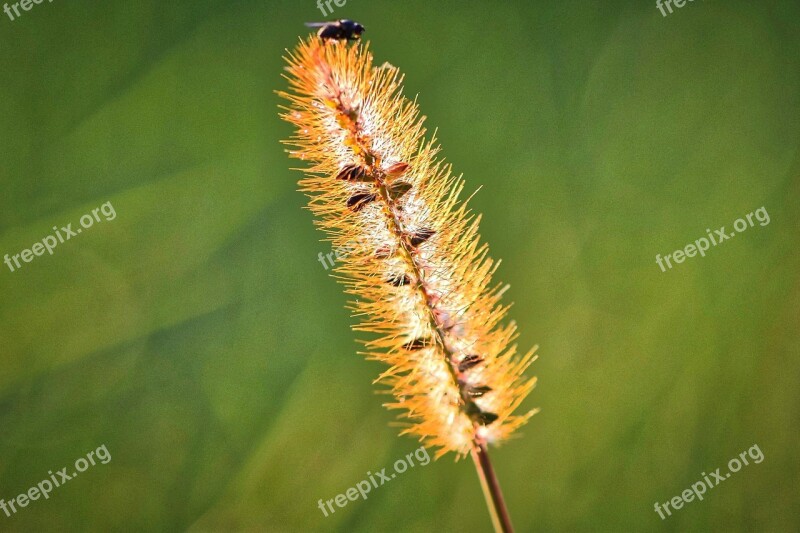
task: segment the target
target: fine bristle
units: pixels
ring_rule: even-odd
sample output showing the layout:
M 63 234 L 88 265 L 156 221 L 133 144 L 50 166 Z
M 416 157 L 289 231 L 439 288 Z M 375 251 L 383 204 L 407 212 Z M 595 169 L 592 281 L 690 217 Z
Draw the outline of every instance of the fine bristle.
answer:
M 496 263 L 489 259 L 487 245 L 479 243 L 478 220 L 459 199 L 464 184 L 437 155 L 439 147 L 434 138 L 427 141 L 417 105 L 402 95 L 400 72 L 388 63 L 375 68 L 367 45 L 325 41 L 313 36 L 299 44 L 288 57 L 287 76 L 292 91 L 280 94 L 291 102 L 282 117 L 298 128 L 290 142 L 292 155 L 309 163 L 299 187 L 310 197 L 309 206 L 335 248 L 348 250 L 336 271 L 356 300 L 352 305 L 357 316 L 366 318 L 353 329 L 376 334 L 367 343 L 366 355 L 390 366 L 377 380 L 391 386 L 395 400 L 386 406 L 401 409 L 406 426 L 402 433 L 418 436 L 427 446 L 438 447 L 437 457 L 451 450 L 461 457 L 469 453 L 475 443 L 496 443 L 508 437 L 534 413 L 512 414 L 536 383 L 522 374 L 534 358 L 533 350 L 521 356 L 515 349 L 516 325 L 502 323 L 508 309 L 499 302 L 506 287 L 491 285 Z

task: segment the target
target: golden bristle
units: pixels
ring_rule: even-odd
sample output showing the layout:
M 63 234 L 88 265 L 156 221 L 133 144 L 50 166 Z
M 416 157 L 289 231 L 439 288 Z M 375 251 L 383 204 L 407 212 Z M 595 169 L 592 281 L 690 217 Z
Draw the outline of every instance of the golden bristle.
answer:
M 309 197 L 309 207 L 335 248 L 348 250 L 336 272 L 356 301 L 351 303 L 356 316 L 367 317 L 353 329 L 378 335 L 367 343 L 366 355 L 390 366 L 376 381 L 390 385 L 395 399 L 386 406 L 403 410 L 404 434 L 415 434 L 428 446 L 438 447 L 437 457 L 453 450 L 459 457 L 468 454 L 476 444 L 495 443 L 506 438 L 535 412 L 512 414 L 536 383 L 534 379 L 524 379 L 523 372 L 534 359 L 534 349 L 524 355 L 516 354 L 514 323 L 502 325 L 507 309 L 499 303 L 506 286 L 492 286 L 491 277 L 497 265 L 488 257 L 486 244 L 479 244 L 478 219 L 458 199 L 464 184 L 437 155 L 439 148 L 434 139 L 424 140 L 425 129 L 416 104 L 402 95 L 402 76 L 394 66 L 373 67 L 369 46 L 311 38 L 301 42 L 286 60 L 291 93 L 279 93 L 291 102 L 282 117 L 296 126 L 291 155 L 309 163 L 299 186 Z

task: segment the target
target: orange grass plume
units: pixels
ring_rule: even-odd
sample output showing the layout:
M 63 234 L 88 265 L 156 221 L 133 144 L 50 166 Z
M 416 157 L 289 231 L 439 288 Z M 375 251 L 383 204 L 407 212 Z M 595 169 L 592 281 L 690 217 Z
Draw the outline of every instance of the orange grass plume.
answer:
M 402 76 L 393 65 L 374 66 L 368 44 L 356 44 L 310 36 L 287 55 L 290 91 L 278 93 L 290 101 L 281 117 L 297 127 L 289 142 L 291 155 L 307 163 L 299 188 L 309 196 L 309 207 L 335 249 L 347 250 L 335 272 L 356 300 L 349 304 L 361 321 L 354 330 L 371 333 L 364 354 L 389 366 L 375 381 L 389 385 L 395 400 L 385 405 L 402 411 L 403 433 L 417 436 L 426 446 L 437 447 L 436 457 L 453 450 L 461 458 L 473 448 L 505 440 L 536 411 L 513 414 L 536 383 L 522 374 L 534 358 L 534 349 L 522 355 L 516 353 L 516 324 L 504 322 L 508 308 L 500 300 L 507 287 L 491 282 L 497 264 L 488 255 L 487 245 L 479 242 L 479 220 L 459 198 L 464 181 L 451 173 L 451 166 L 438 157 L 439 147 L 434 138 L 427 140 L 417 104 L 402 95 Z

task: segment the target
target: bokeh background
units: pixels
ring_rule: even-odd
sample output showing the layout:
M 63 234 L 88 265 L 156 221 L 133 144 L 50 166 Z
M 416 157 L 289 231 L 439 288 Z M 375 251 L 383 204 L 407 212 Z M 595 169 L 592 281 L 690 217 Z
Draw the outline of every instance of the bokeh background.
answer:
M 358 356 L 342 289 L 316 259 L 331 247 L 319 239 L 281 144 L 292 129 L 277 118 L 283 53 L 307 33 L 302 22 L 323 18 L 313 1 L 56 1 L 35 6 L 16 21 L 0 18 L 0 254 L 14 254 L 108 200 L 118 214 L 13 273 L 0 263 L 0 497 L 7 500 L 104 443 L 113 457 L 9 518 L 0 513 L 0 531 L 490 531 L 491 526 L 472 464 L 449 457 L 412 470 L 326 519 L 316 506 L 418 447 L 398 431 L 371 381 L 383 368 Z M 508 282 L 522 347 L 539 344 L 538 386 L 525 406 L 543 408 L 515 439 L 492 453 L 518 531 L 797 531 L 800 526 L 800 315 L 800 182 L 800 5 L 795 1 L 695 1 L 663 18 L 652 1 L 455 2 L 349 0 L 333 14 L 364 22 L 378 62 L 389 61 L 406 72 L 406 93 L 414 95 L 470 191 L 482 186 L 472 205 L 485 216 L 481 232 L 502 264 L 497 278 Z M 653 508 L 756 443 L 766 456 L 662 522 Z M 654 260 L 764 205 L 772 219 L 663 274 Z

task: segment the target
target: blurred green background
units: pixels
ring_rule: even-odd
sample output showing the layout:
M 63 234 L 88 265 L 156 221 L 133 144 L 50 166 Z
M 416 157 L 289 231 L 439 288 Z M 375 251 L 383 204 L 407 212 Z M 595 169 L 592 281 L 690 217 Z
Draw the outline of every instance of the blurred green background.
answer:
M 294 47 L 306 21 L 324 19 L 313 1 L 90 1 L 41 3 L 14 22 L 0 15 L 0 254 L 15 254 L 107 200 L 118 214 L 13 273 L 0 263 L 0 498 L 10 499 L 104 443 L 112 457 L 9 518 L 0 513 L 1 531 L 489 531 L 491 527 L 473 465 L 449 457 L 412 470 L 326 519 L 316 506 L 418 447 L 399 432 L 371 381 L 384 367 L 359 356 L 341 288 L 316 259 L 330 248 L 313 225 L 280 142 L 292 129 L 277 118 L 284 49 Z M 497 278 L 511 284 L 512 317 L 520 324 L 522 348 L 540 344 L 539 385 L 525 405 L 542 409 L 515 439 L 492 453 L 518 531 L 797 531 L 800 527 L 800 335 L 800 261 L 798 231 L 800 180 L 800 5 L 795 1 L 694 1 L 664 18 L 652 2 L 447 2 L 350 0 L 333 15 L 364 22 L 378 63 L 388 60 L 406 73 L 406 93 L 414 95 L 470 191 L 484 185 L 472 206 L 485 215 L 481 233 L 502 265 Z M 662 274 L 655 260 L 764 205 L 772 220 Z M 756 443 L 766 456 L 662 522 L 653 503 L 666 501 Z

